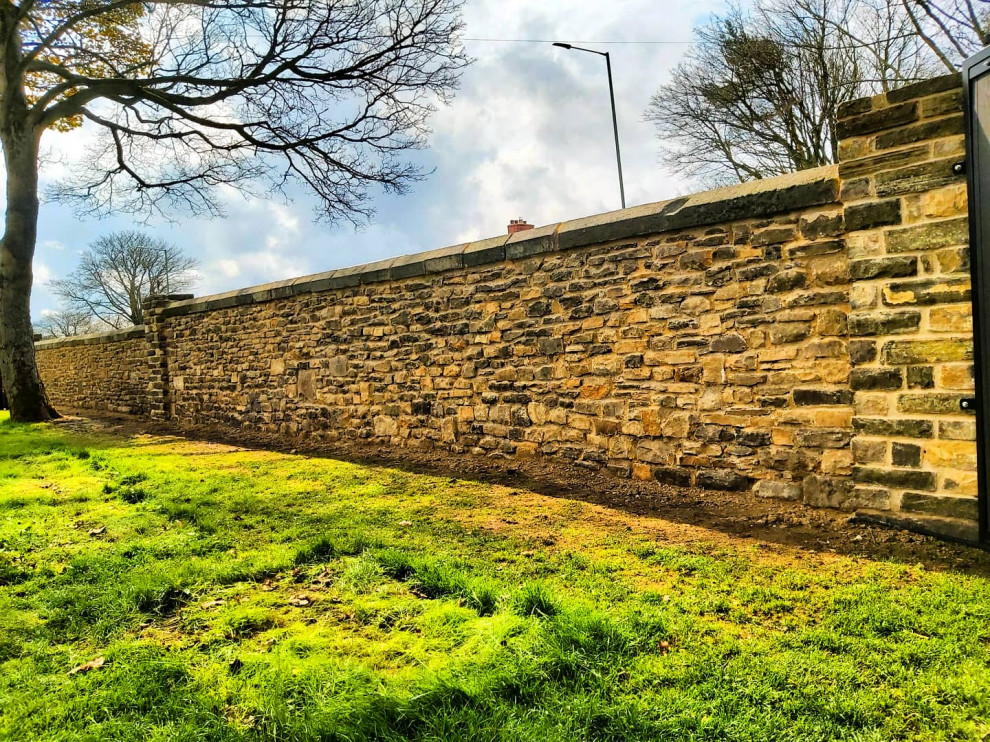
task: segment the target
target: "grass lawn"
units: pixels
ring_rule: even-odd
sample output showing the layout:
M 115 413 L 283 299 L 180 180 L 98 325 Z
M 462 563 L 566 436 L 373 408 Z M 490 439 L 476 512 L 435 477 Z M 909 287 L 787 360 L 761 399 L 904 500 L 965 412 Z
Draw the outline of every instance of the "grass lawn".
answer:
M 973 553 L 970 573 L 776 546 L 508 487 L 164 437 L 116 437 L 63 426 L 23 426 L 0 422 L 0 739 L 27 740 L 892 740 L 990 739 L 990 586 L 985 557 Z

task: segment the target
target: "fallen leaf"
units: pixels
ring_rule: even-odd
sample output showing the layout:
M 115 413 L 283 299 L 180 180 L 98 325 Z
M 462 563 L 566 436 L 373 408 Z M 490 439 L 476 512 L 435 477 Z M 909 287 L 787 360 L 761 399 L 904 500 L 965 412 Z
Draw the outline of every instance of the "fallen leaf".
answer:
M 294 596 L 289 600 L 289 604 L 294 606 L 301 607 L 305 607 L 313 604 L 310 598 L 304 594 L 299 594 Z
M 73 675 L 79 673 L 83 673 L 102 668 L 105 664 L 105 657 L 100 656 L 71 670 L 68 674 Z
M 95 528 L 88 531 L 88 536 L 95 536 L 103 534 L 106 530 L 106 526 L 102 526 Z

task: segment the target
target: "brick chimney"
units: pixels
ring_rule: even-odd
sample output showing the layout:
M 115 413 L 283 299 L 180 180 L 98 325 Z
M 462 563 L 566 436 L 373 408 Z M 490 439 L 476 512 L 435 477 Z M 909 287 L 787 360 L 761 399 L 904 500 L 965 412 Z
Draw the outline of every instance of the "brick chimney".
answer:
M 519 232 L 529 230 L 534 228 L 534 226 L 527 223 L 522 217 L 517 219 L 512 219 L 508 225 L 507 229 L 509 235 Z

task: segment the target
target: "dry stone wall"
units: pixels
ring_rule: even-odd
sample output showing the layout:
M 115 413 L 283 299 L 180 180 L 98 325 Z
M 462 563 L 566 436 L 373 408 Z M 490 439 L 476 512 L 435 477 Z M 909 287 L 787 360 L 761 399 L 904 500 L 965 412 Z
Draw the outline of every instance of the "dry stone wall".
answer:
M 145 416 L 149 409 L 148 369 L 147 358 L 148 353 L 144 326 L 121 331 L 59 340 L 49 340 L 36 343 L 37 363 L 48 393 L 56 407 L 90 409 Z
M 898 513 L 968 535 L 975 517 L 975 430 L 957 402 L 973 388 L 965 184 L 951 167 L 963 157 L 959 80 L 951 76 L 847 105 L 842 111 L 839 165 L 424 253 L 199 299 L 156 300 L 147 305 L 147 337 L 82 346 L 86 359 L 67 364 L 74 345 L 38 346 L 43 375 L 61 405 L 123 409 L 177 421 L 329 441 L 354 440 L 513 457 L 550 456 L 625 476 L 717 490 L 744 490 L 818 505 Z M 141 404 L 81 379 L 104 362 L 114 380 L 137 373 L 146 392 Z M 94 349 L 133 342 L 143 347 L 101 357 Z
M 779 486 L 773 491 L 797 497 L 806 474 L 848 473 L 851 412 L 845 333 L 847 271 L 834 170 L 828 169 L 786 186 L 795 209 L 784 214 L 610 240 L 560 251 L 557 243 L 574 235 L 559 231 L 479 251 L 461 246 L 441 257 L 460 266 L 429 274 L 401 262 L 388 265 L 389 281 L 365 271 L 357 284 L 207 311 L 200 301 L 180 303 L 163 309 L 173 418 L 328 439 L 366 439 L 397 445 L 443 445 L 453 450 L 521 456 L 550 455 L 628 475 L 714 489 L 746 489 L 767 478 Z

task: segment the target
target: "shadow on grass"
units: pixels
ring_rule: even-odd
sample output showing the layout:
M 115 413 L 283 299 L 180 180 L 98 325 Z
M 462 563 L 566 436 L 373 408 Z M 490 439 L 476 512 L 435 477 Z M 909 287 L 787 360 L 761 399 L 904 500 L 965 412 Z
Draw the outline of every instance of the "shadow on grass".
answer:
M 292 439 L 241 430 L 237 432 L 199 426 L 180 427 L 128 417 L 88 413 L 88 419 L 69 424 L 104 428 L 103 435 L 128 436 L 128 445 L 154 445 L 154 441 L 135 436 L 152 434 L 233 446 L 243 450 L 271 451 L 359 464 L 380 471 L 395 470 L 410 474 L 448 477 L 481 484 L 493 484 L 550 497 L 590 503 L 633 516 L 661 519 L 669 523 L 712 530 L 755 544 L 853 556 L 912 565 L 922 562 L 928 569 L 990 576 L 990 554 L 975 547 L 960 545 L 913 533 L 848 522 L 852 513 L 810 507 L 797 503 L 758 498 L 752 493 L 709 491 L 620 478 L 607 473 L 546 459 L 523 461 L 491 458 L 436 450 L 395 449 L 364 444 L 343 446 L 334 442 Z

